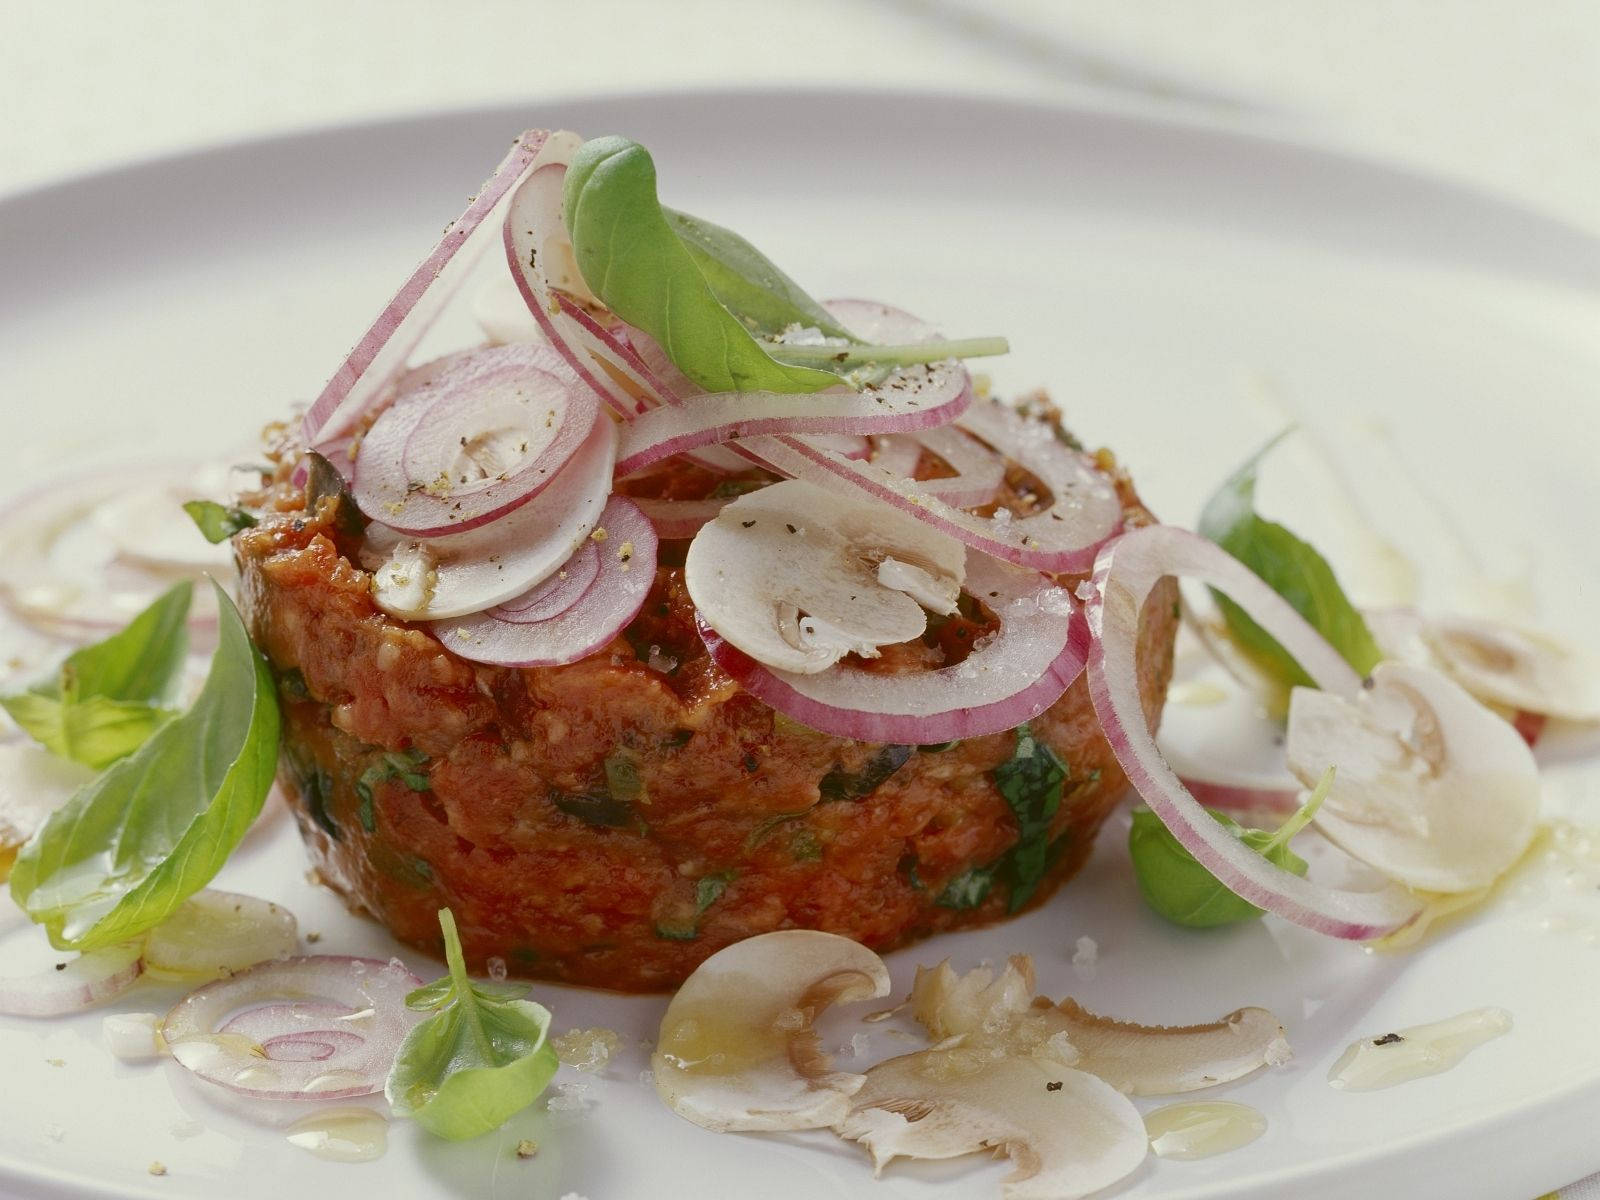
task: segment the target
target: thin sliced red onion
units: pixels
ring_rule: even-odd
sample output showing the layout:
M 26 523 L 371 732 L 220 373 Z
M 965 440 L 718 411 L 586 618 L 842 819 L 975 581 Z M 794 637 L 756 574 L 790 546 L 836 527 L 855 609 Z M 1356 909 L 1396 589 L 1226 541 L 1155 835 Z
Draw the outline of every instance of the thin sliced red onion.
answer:
M 37 971 L 25 975 L 0 977 L 0 1014 L 11 1016 L 41 1017 L 56 1016 L 85 1010 L 115 997 L 134 983 L 142 973 L 141 944 L 133 942 L 90 951 L 79 955 L 64 955 Z M 38 936 L 33 926 L 24 926 L 13 932 L 13 936 Z
M 781 474 L 831 489 L 843 487 L 909 513 L 994 558 L 1042 571 L 1070 572 L 1087 570 L 1097 549 L 1120 525 L 1122 508 L 1109 479 L 1092 480 L 1093 469 L 1083 464 L 1082 492 L 1094 494 L 1093 504 L 1060 512 L 1060 500 L 1044 512 L 1024 518 L 978 516 L 945 503 L 917 482 L 884 470 L 872 462 L 858 462 L 808 444 L 799 437 L 767 436 L 743 440 L 740 446 L 760 464 Z M 1113 517 L 1101 497 L 1104 487 L 1117 506 Z
M 399 1045 L 419 1017 L 405 1008 L 404 997 L 422 982 L 398 961 L 315 955 L 265 963 L 236 976 L 201 987 L 178 1002 L 167 1014 L 161 1032 L 177 1061 L 200 1078 L 233 1091 L 265 1099 L 324 1100 L 356 1097 L 380 1091 Z
M 451 357 L 441 369 L 421 379 L 413 390 L 402 392 L 362 438 L 351 493 L 362 511 L 392 528 L 415 535 L 454 533 L 482 526 L 535 497 L 555 479 L 593 427 L 600 409 L 592 392 L 578 383 L 560 356 L 547 345 L 520 343 L 480 349 Z
M 871 457 L 871 446 L 867 438 L 858 434 L 840 433 L 815 433 L 801 436 L 800 440 L 811 446 L 832 451 L 852 460 L 863 461 Z M 744 468 L 748 465 L 742 463 L 740 468 Z
M 918 481 L 923 490 L 957 509 L 982 507 L 994 501 L 1005 476 L 1005 460 L 976 439 L 953 427 L 948 426 L 912 433 L 898 434 L 879 439 L 872 461 L 883 469 L 908 478 L 913 476 L 924 448 L 935 454 L 955 471 L 955 475 Z
M 809 394 L 725 393 L 700 395 L 637 415 L 625 425 L 619 449 L 618 474 L 625 476 L 679 453 L 747 437 L 779 433 L 816 435 L 813 444 L 854 459 L 864 457 L 869 449 L 861 434 L 921 429 L 948 422 L 961 414 L 971 400 L 971 392 L 953 375 L 944 380 L 951 385 L 934 394 L 909 388 L 881 393 L 837 390 Z M 847 443 L 837 440 L 838 435 L 857 435 Z
M 488 611 L 488 615 L 507 623 L 539 623 L 564 612 L 579 600 L 595 580 L 600 571 L 600 553 L 594 541 L 586 541 L 556 573 L 526 593 Z M 602 511 L 601 524 L 606 519 Z
M 416 620 L 460 617 L 509 602 L 556 573 L 592 532 L 610 494 L 616 431 L 613 421 L 600 411 L 587 438 L 549 487 L 499 520 L 472 530 L 426 539 L 404 535 L 375 521 L 368 527 L 362 562 L 374 571 L 374 596 L 380 607 L 393 615 Z
M 549 144 L 538 165 L 515 192 L 503 224 L 503 239 L 507 258 L 518 287 L 534 318 L 580 379 L 622 416 L 629 417 L 665 401 L 665 389 L 628 343 L 598 322 L 583 306 L 582 299 L 587 290 L 577 269 L 562 216 L 565 170 L 581 140 Z
M 610 642 L 638 613 L 654 582 L 658 539 L 651 522 L 631 500 L 615 496 L 608 503 L 594 532 L 606 534 L 598 544 L 599 571 L 593 581 L 569 607 L 541 621 L 507 621 L 489 612 L 460 619 L 433 623 L 432 630 L 448 650 L 474 661 L 522 667 L 559 665 L 579 660 Z
M 363 414 L 379 400 L 387 384 L 401 371 L 408 357 L 469 272 L 475 261 L 499 234 L 502 214 L 507 210 L 513 190 L 539 160 L 552 137 L 544 131 L 532 130 L 523 133 L 463 214 L 451 226 L 362 337 L 304 416 L 303 429 L 309 445 L 321 447 L 337 436 L 349 433 Z
M 1194 578 L 1224 592 L 1279 641 L 1322 689 L 1352 699 L 1361 689 L 1361 677 L 1286 601 L 1236 560 L 1209 541 L 1186 531 L 1159 525 L 1128 532 L 1100 552 L 1092 581 L 1083 587 L 1091 639 L 1087 668 L 1091 698 L 1110 745 L 1133 787 L 1186 849 L 1228 888 L 1252 904 L 1313 930 L 1344 939 L 1361 940 L 1382 936 L 1414 920 L 1422 906 L 1410 892 L 1394 883 L 1378 892 L 1339 892 L 1283 870 L 1249 849 L 1212 818 L 1183 785 L 1159 751 L 1144 712 L 1139 686 L 1137 655 L 1140 614 L 1149 595 L 1165 575 Z
M 1207 807 L 1227 811 L 1280 813 L 1285 814 L 1295 811 L 1299 806 L 1299 793 L 1297 789 L 1277 788 L 1234 782 L 1223 782 L 1185 775 L 1179 777 L 1182 783 L 1199 802 Z
M 975 647 L 961 663 L 935 670 L 887 674 L 839 664 L 811 676 L 772 670 L 741 653 L 701 621 L 700 634 L 717 664 L 753 695 L 790 718 L 819 731 L 862 741 L 929 744 L 1005 731 L 1037 715 L 1060 698 L 1082 671 L 1086 653 L 1085 626 L 1072 618 L 1076 607 L 1070 594 L 1046 577 L 967 551 L 965 590 L 1001 618 L 1001 629 Z
M 634 502 L 652 523 L 659 538 L 666 540 L 679 540 L 692 538 L 704 524 L 714 518 L 733 497 L 692 500 L 669 500 L 635 497 Z

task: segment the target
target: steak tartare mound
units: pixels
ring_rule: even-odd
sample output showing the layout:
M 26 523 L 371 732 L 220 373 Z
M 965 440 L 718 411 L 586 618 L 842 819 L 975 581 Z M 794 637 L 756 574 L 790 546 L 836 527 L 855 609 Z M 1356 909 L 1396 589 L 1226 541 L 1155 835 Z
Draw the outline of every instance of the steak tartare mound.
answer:
M 345 496 L 324 496 L 311 505 L 283 471 L 261 523 L 235 537 L 247 621 L 276 678 L 284 719 L 280 780 L 322 879 L 406 942 L 439 953 L 439 908 L 453 910 L 469 962 L 503 959 L 510 973 L 635 992 L 671 988 L 720 947 L 765 931 L 803 927 L 845 934 L 881 952 L 940 930 L 983 924 L 1042 901 L 1080 867 L 1126 783 L 1096 719 L 1083 676 L 1024 728 L 936 746 L 871 744 L 817 732 L 773 711 L 711 661 L 683 577 L 684 541 L 664 541 L 647 602 L 617 638 L 579 661 L 552 667 L 504 667 L 469 661 L 447 650 L 427 626 L 392 618 L 377 607 Z M 970 604 L 912 642 L 887 647 L 866 667 L 886 673 L 957 661 L 992 625 L 992 615 Z M 1141 615 L 1140 690 L 1152 723 L 1160 717 L 1177 623 L 1175 584 L 1163 581 Z M 705 480 L 680 459 L 633 488 L 658 495 L 704 495 Z M 1105 453 L 1129 528 L 1154 520 Z

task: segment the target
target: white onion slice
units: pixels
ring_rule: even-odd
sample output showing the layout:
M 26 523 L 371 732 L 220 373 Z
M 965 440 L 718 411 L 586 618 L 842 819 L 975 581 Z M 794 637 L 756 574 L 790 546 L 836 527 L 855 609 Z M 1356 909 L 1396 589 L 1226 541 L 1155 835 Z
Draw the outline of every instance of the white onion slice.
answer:
M 475 261 L 500 233 L 500 221 L 516 184 L 524 179 L 551 146 L 577 142 L 576 135 L 531 130 L 523 133 L 463 214 L 450 227 L 369 328 L 305 414 L 302 428 L 309 444 L 320 448 L 330 439 L 351 432 L 359 418 L 380 398 L 385 388 L 403 368 L 407 358 L 470 271 Z
M 376 522 L 368 527 L 363 561 L 374 571 L 374 597 L 379 606 L 392 615 L 414 620 L 450 618 L 483 611 L 516 598 L 558 571 L 594 529 L 610 492 L 616 432 L 613 422 L 602 413 L 568 464 L 538 496 L 494 522 L 469 531 L 424 540 L 409 537 Z
M 39 970 L 21 975 L 0 977 L 0 1014 L 12 1016 L 47 1017 L 82 1011 L 117 996 L 134 983 L 142 973 L 141 946 L 138 942 L 129 942 L 76 955 L 62 953 Z M 25 936 L 36 938 L 35 927 L 23 926 L 13 931 L 7 941 Z M 8 960 L 14 957 L 13 952 L 3 956 Z
M 161 1032 L 177 1061 L 200 1078 L 231 1090 L 261 1098 L 331 1100 L 380 1092 L 398 1046 L 418 1018 L 404 1006 L 404 997 L 423 982 L 397 961 L 315 955 L 265 963 L 232 978 L 204 985 L 178 1002 L 166 1016 Z
M 1129 532 L 1102 550 L 1087 590 L 1086 614 L 1091 635 L 1087 667 L 1091 698 L 1109 743 L 1135 790 L 1197 860 L 1231 890 L 1254 905 L 1322 933 L 1355 941 L 1383 936 L 1415 919 L 1422 904 L 1404 888 L 1392 884 L 1377 893 L 1332 890 L 1279 868 L 1246 847 L 1213 818 L 1187 790 L 1160 753 L 1145 716 L 1138 683 L 1137 654 L 1140 612 L 1154 587 L 1167 575 L 1198 579 L 1226 593 L 1282 645 L 1324 690 L 1349 699 L 1360 693 L 1362 679 L 1294 609 L 1248 569 L 1212 543 L 1189 532 L 1158 524 Z
M 231 976 L 264 961 L 289 956 L 297 947 L 297 923 L 293 914 L 276 904 L 246 895 L 207 888 L 189 898 L 173 915 L 149 932 L 144 953 L 146 969 L 152 976 L 196 981 Z
M 601 557 L 594 541 L 586 541 L 557 572 L 526 593 L 488 611 L 488 615 L 508 623 L 535 623 L 547 620 L 568 610 L 581 598 L 595 580 L 601 569 Z M 603 510 L 600 523 L 605 523 L 606 514 Z
M 590 585 L 565 608 L 541 620 L 507 620 L 496 615 L 497 609 L 462 619 L 435 623 L 431 628 L 447 649 L 474 661 L 515 666 L 559 665 L 581 659 L 608 643 L 637 616 L 654 581 L 658 541 L 652 524 L 631 501 L 614 495 L 606 505 L 594 533 L 605 532 L 605 540 L 597 544 L 598 570 Z
M 477 528 L 523 504 L 548 486 L 591 430 L 599 411 L 594 395 L 574 379 L 562 358 L 545 345 L 522 344 L 485 348 L 453 356 L 402 394 L 375 422 L 361 441 L 351 493 L 363 512 L 393 528 L 416 535 L 446 534 Z
M 1074 607 L 1070 594 L 1046 577 L 967 551 L 965 590 L 1001 617 L 1001 627 L 988 643 L 973 649 L 962 663 L 932 671 L 880 674 L 838 664 L 819 674 L 806 675 L 770 670 L 741 653 L 701 622 L 700 633 L 717 664 L 758 699 L 802 724 L 827 733 L 863 741 L 930 744 L 1010 730 L 1057 701 L 1083 670 L 1086 649 L 1083 624 L 1072 619 Z

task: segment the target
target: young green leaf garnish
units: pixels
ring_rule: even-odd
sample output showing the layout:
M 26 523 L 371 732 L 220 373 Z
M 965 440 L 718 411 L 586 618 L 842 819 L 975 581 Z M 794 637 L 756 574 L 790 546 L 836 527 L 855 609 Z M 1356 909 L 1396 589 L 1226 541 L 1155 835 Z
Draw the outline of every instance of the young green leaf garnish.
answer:
M 1228 479 L 1205 506 L 1197 531 L 1245 564 L 1294 607 L 1359 672 L 1365 675 L 1384 657 L 1362 617 L 1344 593 L 1327 561 L 1312 547 L 1283 526 L 1260 517 L 1253 508 L 1260 460 L 1290 431 L 1284 431 L 1265 445 Z M 1316 686 L 1298 663 L 1268 634 L 1227 597 L 1213 591 L 1231 636 L 1260 666 L 1285 687 Z
M 0 703 L 19 726 L 52 753 L 98 770 L 133 752 L 176 713 L 168 708 L 180 680 L 187 647 L 187 620 L 193 586 L 185 581 L 171 587 L 123 629 L 98 643 L 77 650 L 62 663 L 55 677 L 16 694 L 0 697 Z
M 584 283 L 613 313 L 650 334 L 684 374 L 708 392 L 766 391 L 804 394 L 847 383 L 869 383 L 896 367 L 923 364 L 950 358 L 1006 353 L 1007 343 L 1000 337 L 881 346 L 862 343 L 755 247 L 734 232 L 659 204 L 655 168 L 648 150 L 629 139 L 613 136 L 586 141 L 574 157 L 565 179 L 564 220 Z M 815 329 L 834 344 L 806 345 L 777 339 L 790 328 Z
M 814 327 L 825 336 L 852 342 L 859 340 L 838 324 L 828 311 L 748 241 L 732 231 L 691 215 L 662 207 L 667 222 L 689 252 L 715 297 L 759 336 L 775 337 L 791 326 Z
M 183 508 L 209 543 L 217 544 L 227 540 L 240 531 L 254 526 L 258 523 L 255 517 L 238 506 L 227 506 L 208 500 L 192 500 L 183 504 Z
M 769 390 L 790 393 L 816 392 L 840 383 L 833 373 L 777 363 L 764 351 L 746 326 L 719 300 L 665 216 L 657 197 L 655 165 L 647 149 L 628 139 L 614 136 L 588 140 L 576 154 L 565 179 L 564 217 L 579 269 L 591 290 L 616 315 L 650 334 L 684 374 L 709 392 Z
M 1153 910 L 1180 926 L 1206 928 L 1242 922 L 1261 916 L 1263 911 L 1231 892 L 1194 858 L 1150 809 L 1135 808 L 1129 838 L 1130 855 L 1141 894 Z M 1303 877 L 1308 864 L 1291 850 L 1289 841 L 1307 825 L 1331 789 L 1335 772 L 1330 766 L 1303 805 L 1274 832 L 1245 828 L 1227 815 L 1208 808 L 1209 814 L 1245 844 L 1279 867 Z
M 33 921 L 45 925 L 56 948 L 87 950 L 126 940 L 161 922 L 216 875 L 256 817 L 273 782 L 278 752 L 279 715 L 270 671 L 251 643 L 236 609 L 222 589 L 214 584 L 219 612 L 218 644 L 204 688 L 188 711 L 163 725 L 143 745 L 80 790 L 40 828 L 20 852 L 10 881 L 11 895 Z M 142 667 L 128 677 L 150 678 Z M 160 663 L 150 673 L 159 678 Z
M 412 1029 L 400 1047 L 386 1082 L 385 1095 L 396 1115 L 412 1117 L 433 1134 L 451 1140 L 465 1140 L 492 1131 L 533 1102 L 546 1087 L 560 1065 L 554 1050 L 547 1041 L 551 1013 L 526 998 L 527 984 L 475 982 L 468 977 L 453 915 L 448 908 L 439 911 L 449 975 L 409 994 L 407 1007 L 433 1014 Z

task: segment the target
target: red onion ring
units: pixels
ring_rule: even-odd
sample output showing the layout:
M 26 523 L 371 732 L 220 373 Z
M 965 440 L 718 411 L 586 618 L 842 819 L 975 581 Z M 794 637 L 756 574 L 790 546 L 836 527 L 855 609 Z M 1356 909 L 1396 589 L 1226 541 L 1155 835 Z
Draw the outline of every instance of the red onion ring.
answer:
M 380 1091 L 401 1041 L 419 1017 L 405 1008 L 404 997 L 422 982 L 398 961 L 314 955 L 265 963 L 231 978 L 208 984 L 185 996 L 167 1014 L 161 1031 L 176 1061 L 202 1079 L 227 1089 L 264 1099 L 325 1100 L 355 1097 Z
M 1114 520 L 1108 520 L 1098 504 L 1091 510 L 1078 510 L 1072 518 L 1053 519 L 1054 506 L 1040 514 L 1012 520 L 981 517 L 945 503 L 917 482 L 884 470 L 873 463 L 852 461 L 838 454 L 807 444 L 803 437 L 765 436 L 745 440 L 740 446 L 761 465 L 784 475 L 831 489 L 842 486 L 910 514 L 991 557 L 1041 571 L 1063 573 L 1087 570 L 1100 544 L 1114 534 L 1122 518 L 1119 499 Z M 1097 486 L 1087 478 L 1094 471 L 1086 462 L 1082 465 L 1086 486 Z M 1114 498 L 1116 489 L 1104 480 Z
M 934 670 L 888 674 L 837 664 L 817 674 L 805 675 L 769 669 L 730 645 L 702 621 L 698 629 L 714 661 L 752 695 L 789 717 L 818 731 L 868 742 L 930 744 L 1006 731 L 1037 715 L 1060 698 L 1082 672 L 1086 654 L 1086 626 L 1074 619 L 1075 605 L 1070 594 L 1046 577 L 967 551 L 965 590 L 1001 618 L 1001 627 L 987 644 L 975 647 L 962 663 Z
M 1423 907 L 1410 892 L 1395 883 L 1378 892 L 1335 891 L 1277 867 L 1242 844 L 1210 816 L 1179 780 L 1159 751 L 1145 716 L 1138 685 L 1137 656 L 1139 616 L 1153 588 L 1167 575 L 1198 579 L 1226 593 L 1282 645 L 1324 690 L 1349 698 L 1358 694 L 1362 681 L 1341 656 L 1282 598 L 1245 567 L 1208 540 L 1174 527 L 1155 525 L 1128 532 L 1100 552 L 1092 581 L 1084 586 L 1085 612 L 1091 634 L 1087 667 L 1091 697 L 1110 746 L 1138 794 L 1197 860 L 1229 889 L 1253 904 L 1310 929 L 1344 939 L 1363 940 L 1388 934 L 1412 921 Z
M 620 476 L 628 475 L 676 454 L 742 438 L 777 433 L 825 435 L 879 433 L 925 428 L 945 423 L 960 415 L 972 398 L 962 371 L 960 380 L 951 374 L 941 377 L 941 391 L 910 388 L 889 392 L 851 392 L 835 390 L 812 394 L 726 393 L 699 395 L 634 416 L 623 429 L 617 469 Z M 848 448 L 828 446 L 849 457 L 864 455 L 869 447 L 858 438 Z
M 445 232 L 442 238 L 373 322 L 305 414 L 303 429 L 308 444 L 320 449 L 330 439 L 350 432 L 357 421 L 381 396 L 387 384 L 401 371 L 407 358 L 499 230 L 501 214 L 508 208 L 513 189 L 537 163 L 550 137 L 545 131 L 531 130 L 523 133 L 463 214 Z
M 595 532 L 605 531 L 605 539 L 597 544 L 599 564 L 597 576 L 568 607 L 540 621 L 507 621 L 491 611 L 457 620 L 434 622 L 431 629 L 448 650 L 473 661 L 520 667 L 559 665 L 579 660 L 610 642 L 638 614 L 654 582 L 658 539 L 652 524 L 632 501 L 614 495 L 605 507 Z
M 583 287 L 581 276 L 571 261 L 571 247 L 562 216 L 564 178 L 571 156 L 581 142 L 575 138 L 550 146 L 538 165 L 517 188 L 503 222 L 503 240 L 510 269 L 529 309 L 553 345 L 587 386 L 625 419 L 665 401 L 667 392 L 629 344 L 597 322 L 568 291 Z M 560 279 L 550 278 L 551 263 L 562 272 Z
M 599 410 L 594 394 L 574 380 L 563 359 L 546 345 L 519 343 L 479 349 L 451 357 L 430 373 L 414 372 L 417 386 L 400 394 L 362 438 L 351 493 L 363 512 L 391 527 L 416 536 L 460 532 L 486 524 L 533 498 L 552 482 L 591 430 Z M 470 466 L 484 477 L 468 481 L 461 460 L 480 437 L 499 433 L 512 441 L 513 465 Z
M 521 596 L 488 610 L 487 614 L 507 623 L 537 623 L 558 615 L 577 603 L 595 580 L 600 571 L 600 554 L 594 542 L 589 540 L 575 552 L 557 572 Z M 605 519 L 605 512 L 601 511 L 601 524 Z
M 556 573 L 589 536 L 610 495 L 616 428 L 609 416 L 598 411 L 593 426 L 566 466 L 536 497 L 492 523 L 471 530 L 420 540 L 375 522 L 368 527 L 363 562 L 376 573 L 375 597 L 384 610 L 408 619 L 456 618 L 509 602 Z M 432 590 L 420 608 L 412 609 L 384 587 L 387 558 L 403 546 L 420 547 L 431 560 Z
M 131 986 L 142 974 L 141 943 L 130 942 L 60 959 L 55 963 L 31 974 L 0 978 L 0 1014 L 11 1016 L 48 1017 L 82 1011 L 113 998 Z M 34 926 L 22 926 L 26 931 L 34 936 Z
M 880 439 L 871 460 L 883 469 L 909 478 L 913 476 L 924 448 L 938 456 L 957 473 L 953 476 L 917 481 L 926 492 L 957 508 L 981 507 L 993 502 L 1005 476 L 1005 460 L 981 442 L 956 428 L 946 426 L 917 432 L 893 435 Z

